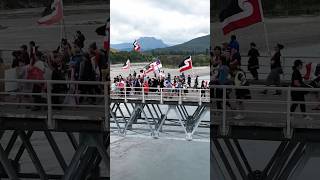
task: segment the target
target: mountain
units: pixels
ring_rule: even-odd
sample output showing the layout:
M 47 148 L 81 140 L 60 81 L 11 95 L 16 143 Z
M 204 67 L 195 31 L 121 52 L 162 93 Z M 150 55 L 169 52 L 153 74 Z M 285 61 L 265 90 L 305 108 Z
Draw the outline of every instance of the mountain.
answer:
M 168 47 L 162 40 L 154 38 L 155 37 L 142 37 L 138 39 L 137 40 L 141 47 L 142 51 L 145 51 L 158 48 L 163 48 Z M 131 51 L 133 48 L 133 42 L 129 43 L 113 44 L 111 44 L 111 46 L 112 48 L 121 51 Z
M 206 36 L 199 37 L 191 40 L 187 42 L 181 44 L 168 47 L 164 48 L 160 48 L 152 50 L 153 52 L 158 53 L 178 52 L 205 52 L 209 50 L 210 46 L 210 35 L 206 35 Z

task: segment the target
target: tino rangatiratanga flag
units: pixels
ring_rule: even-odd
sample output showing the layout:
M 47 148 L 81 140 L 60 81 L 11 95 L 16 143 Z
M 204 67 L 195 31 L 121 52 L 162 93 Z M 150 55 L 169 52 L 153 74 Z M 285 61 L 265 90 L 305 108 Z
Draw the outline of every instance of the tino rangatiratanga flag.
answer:
M 131 66 L 129 58 L 124 64 L 122 68 L 124 70 L 129 70 Z
M 60 22 L 63 18 L 64 14 L 63 13 L 63 4 L 62 0 L 53 0 L 48 7 L 46 7 L 42 14 L 42 18 L 41 18 L 36 22 L 40 25 L 51 25 Z
M 188 70 L 192 69 L 193 65 L 192 67 L 192 60 L 191 56 L 190 56 L 186 58 L 180 63 L 179 68 L 180 73 Z
M 263 13 L 260 7 L 261 7 L 260 0 L 220 0 L 221 2 L 221 11 L 219 17 L 221 24 L 222 22 L 222 27 L 224 35 L 225 35 L 237 29 L 246 27 L 256 23 L 258 23 L 262 21 L 262 17 Z
M 135 40 L 133 44 L 134 48 L 133 47 L 134 51 L 139 52 L 140 52 L 141 47 L 137 40 Z
M 96 33 L 100 36 L 104 36 L 104 48 L 107 52 L 109 51 L 110 43 L 110 18 L 108 18 L 106 22 L 103 26 L 101 26 L 96 29 Z

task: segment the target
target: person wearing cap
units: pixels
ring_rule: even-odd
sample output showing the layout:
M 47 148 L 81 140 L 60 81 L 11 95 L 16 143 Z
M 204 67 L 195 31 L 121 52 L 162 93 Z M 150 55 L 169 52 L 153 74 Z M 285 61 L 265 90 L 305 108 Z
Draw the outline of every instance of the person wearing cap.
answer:
M 279 44 L 277 44 L 274 49 L 275 51 L 275 53 L 271 59 L 271 70 L 267 78 L 267 86 L 273 85 L 280 86 L 280 74 L 284 73 L 283 72 L 281 64 L 281 51 L 284 47 L 283 45 Z M 276 92 L 272 95 L 281 95 L 281 91 L 280 90 L 276 90 Z M 263 94 L 267 94 L 267 90 L 265 90 L 261 93 Z
M 294 62 L 294 66 L 292 67 L 293 71 L 291 81 L 291 87 L 295 88 L 304 87 L 308 87 L 303 81 L 302 75 L 301 75 L 300 71 L 301 71 L 303 66 L 303 62 L 300 60 L 295 60 Z M 302 91 L 291 91 L 291 100 L 297 103 L 292 103 L 290 110 L 291 113 L 295 111 L 298 105 L 300 105 L 300 109 L 302 113 L 305 113 L 306 111 L 306 106 L 303 102 L 305 101 L 305 95 L 306 93 Z M 306 115 L 304 115 L 304 119 L 309 120 L 313 119 L 310 116 Z M 296 102 L 299 101 L 299 103 Z
M 256 80 L 260 79 L 258 77 L 258 71 L 257 71 L 259 68 L 259 60 L 258 58 L 260 55 L 259 51 L 256 49 L 256 45 L 253 41 L 251 44 L 250 42 L 250 47 L 251 47 L 248 53 L 249 60 L 248 61 L 248 69 L 252 75 L 252 77 Z

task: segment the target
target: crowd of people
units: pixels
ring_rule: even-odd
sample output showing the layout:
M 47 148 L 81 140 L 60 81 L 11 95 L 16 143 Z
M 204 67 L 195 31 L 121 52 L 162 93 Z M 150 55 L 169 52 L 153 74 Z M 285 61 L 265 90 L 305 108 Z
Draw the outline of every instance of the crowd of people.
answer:
M 43 80 L 52 80 L 87 81 L 104 81 L 108 79 L 108 56 L 107 52 L 98 48 L 95 42 L 90 44 L 87 50 L 85 48 L 85 36 L 79 31 L 77 31 L 72 42 L 70 42 L 66 39 L 62 39 L 57 49 L 50 52 L 42 52 L 34 41 L 29 42 L 29 47 L 26 45 L 21 45 L 19 50 L 12 52 L 13 59 L 11 67 L 16 69 L 16 79 Z M 53 84 L 51 90 L 53 94 L 101 94 L 103 91 L 103 86 L 97 85 L 71 84 Z M 20 92 L 28 92 L 37 93 L 46 92 L 47 88 L 45 83 L 34 83 L 18 82 L 16 90 Z M 65 103 L 78 104 L 86 101 L 91 104 L 96 103 L 96 98 L 79 98 L 75 96 L 68 96 L 64 97 L 58 96 L 52 96 L 52 104 L 60 104 Z M 33 95 L 32 98 L 33 103 L 41 103 L 47 100 L 39 95 Z M 36 106 L 32 107 L 32 111 L 40 110 L 41 106 Z M 24 96 L 19 96 L 19 102 L 28 98 Z M 53 109 L 61 109 L 61 106 L 54 106 Z
M 211 53 L 211 64 L 210 62 L 211 70 L 210 74 L 211 76 L 211 85 L 233 85 L 237 87 L 250 85 L 246 75 L 245 71 L 241 69 L 241 63 L 240 46 L 235 35 L 232 35 L 229 43 L 223 43 L 222 46 L 216 46 Z M 267 77 L 265 85 L 268 86 L 275 86 L 280 87 L 280 75 L 283 74 L 283 69 L 281 65 L 281 51 L 285 47 L 278 43 L 274 48 L 274 53 L 270 60 L 270 72 Z M 303 81 L 303 77 L 301 73 L 303 66 L 303 62 L 299 59 L 294 61 L 291 82 L 290 86 L 295 87 L 308 87 L 319 88 L 320 77 L 320 73 L 316 74 L 317 77 L 309 85 Z M 247 67 L 249 72 L 251 73 L 254 80 L 258 80 L 259 58 L 260 54 L 256 47 L 256 45 L 253 41 L 250 45 L 250 49 L 248 53 L 248 62 Z M 236 107 L 232 107 L 228 100 L 226 106 L 231 109 L 244 110 L 244 99 L 251 99 L 251 93 L 249 89 L 243 88 L 239 89 L 235 89 L 235 96 L 237 100 Z M 309 92 L 297 91 L 291 91 L 291 98 L 293 102 L 290 108 L 291 112 L 295 112 L 297 106 L 300 104 L 301 112 L 306 113 L 305 96 Z M 215 88 L 211 93 L 211 98 L 216 98 L 217 109 L 222 109 L 222 103 L 223 93 L 221 88 Z M 244 114 L 240 112 L 233 119 L 245 119 Z M 227 88 L 226 98 L 229 99 L 232 91 Z M 280 95 L 282 94 L 280 90 L 278 90 L 272 95 Z M 313 118 L 304 114 L 304 118 L 309 120 Z M 265 90 L 260 93 L 266 95 L 268 91 Z M 320 105 L 313 109 L 316 110 L 320 110 Z
M 192 84 L 192 77 L 190 74 L 186 76 L 183 72 L 178 76 L 171 77 L 171 74 L 169 73 L 166 75 L 163 70 L 160 70 L 159 73 L 154 72 L 152 76 L 148 75 L 144 70 L 140 70 L 139 73 L 134 72 L 126 77 L 122 77 L 122 74 L 115 77 L 111 86 L 112 93 L 117 94 L 122 94 L 126 91 L 127 95 L 132 95 L 141 93 L 143 90 L 146 95 L 150 92 L 160 92 L 160 89 L 171 89 L 172 91 L 177 93 L 181 89 L 184 94 L 188 93 L 188 90 L 193 89 L 197 89 L 201 88 L 202 89 L 208 89 L 208 81 L 202 80 L 200 85 L 199 82 L 199 76 L 196 76 Z M 205 97 L 206 95 L 204 90 L 202 92 L 201 96 Z

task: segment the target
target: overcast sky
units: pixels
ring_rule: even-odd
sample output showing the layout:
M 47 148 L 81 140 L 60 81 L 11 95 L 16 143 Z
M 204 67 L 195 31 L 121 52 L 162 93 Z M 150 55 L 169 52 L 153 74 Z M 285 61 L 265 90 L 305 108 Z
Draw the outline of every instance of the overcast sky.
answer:
M 166 43 L 170 45 L 182 43 L 197 37 L 210 34 L 210 0 L 110 0 L 111 6 L 110 10 L 111 12 L 111 43 L 114 44 L 126 42 L 132 42 L 140 37 L 151 36 L 161 39 Z

